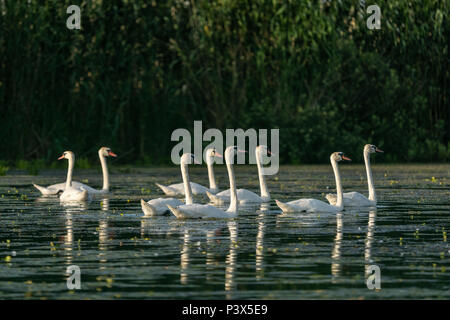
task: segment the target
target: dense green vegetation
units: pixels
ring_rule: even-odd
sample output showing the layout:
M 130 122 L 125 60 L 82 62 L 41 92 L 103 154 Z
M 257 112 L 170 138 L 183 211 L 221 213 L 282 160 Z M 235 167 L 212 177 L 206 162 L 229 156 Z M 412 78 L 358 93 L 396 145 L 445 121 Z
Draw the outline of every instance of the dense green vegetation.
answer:
M 0 94 L 1 126 L 0 159 L 7 165 L 15 165 L 21 159 L 51 162 L 65 150 L 72 149 L 78 156 L 96 159 L 99 146 L 107 145 L 121 155 L 121 162 L 139 161 L 169 164 L 171 147 L 176 143 L 170 141 L 171 132 L 177 128 L 193 128 L 193 120 L 203 120 L 203 128 L 280 128 L 280 154 L 282 163 L 309 163 L 327 162 L 331 151 L 343 150 L 357 160 L 362 159 L 362 146 L 368 142 L 376 144 L 386 151 L 382 161 L 446 161 L 450 160 L 448 91 L 449 75 L 450 1 L 434 0 L 415 1 L 387 0 L 367 1 L 364 6 L 357 0 L 327 1 L 283 0 L 174 0 L 160 1 L 138 0 L 32 1 L 0 0 Z M 366 6 L 375 2 L 382 10 L 381 30 L 368 30 Z M 73 3 L 81 6 L 82 30 L 68 30 L 66 8 Z

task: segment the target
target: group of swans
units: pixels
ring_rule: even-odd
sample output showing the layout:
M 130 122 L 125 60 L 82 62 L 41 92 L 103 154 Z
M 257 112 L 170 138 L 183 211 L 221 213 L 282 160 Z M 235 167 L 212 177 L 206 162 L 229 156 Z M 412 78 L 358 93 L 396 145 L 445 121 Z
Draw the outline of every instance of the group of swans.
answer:
M 111 149 L 107 147 L 103 147 L 99 149 L 98 153 L 101 164 L 103 175 L 103 188 L 100 190 L 95 189 L 85 184 L 76 181 L 72 181 L 73 170 L 75 162 L 75 154 L 71 151 L 65 151 L 57 160 L 68 159 L 68 165 L 67 178 L 65 183 L 60 183 L 45 187 L 34 184 L 32 185 L 36 188 L 45 196 L 54 195 L 59 195 L 61 201 L 65 202 L 70 201 L 82 201 L 90 199 L 94 195 L 101 194 L 105 194 L 109 192 L 109 174 L 106 159 L 108 156 L 116 157 L 117 155 L 111 151 Z
M 233 167 L 234 157 L 237 152 L 245 152 L 232 145 L 225 150 L 224 156 L 229 178 L 230 188 L 215 195 L 212 193 L 218 191 L 214 177 L 214 173 L 212 165 L 214 161 L 214 157 L 223 157 L 213 149 L 208 149 L 206 153 L 210 188 L 203 187 L 190 181 L 188 171 L 188 164 L 195 162 L 195 156 L 189 153 L 185 154 L 181 157 L 180 163 L 183 183 L 166 186 L 157 185 L 168 195 L 185 195 L 185 203 L 183 204 L 180 199 L 172 198 L 158 198 L 146 202 L 141 198 L 141 206 L 143 211 L 146 216 L 153 216 L 165 214 L 169 211 L 173 213 L 177 218 L 224 218 L 236 216 L 237 212 L 238 203 L 255 203 L 268 202 L 271 198 L 266 184 L 262 166 L 262 157 L 265 152 L 272 154 L 265 145 L 255 147 L 255 152 L 260 184 L 261 197 L 250 190 L 242 189 L 236 189 L 235 177 Z M 206 194 L 214 204 L 222 204 L 226 202 L 231 202 L 228 210 L 224 211 L 212 205 L 193 204 L 194 185 L 199 190 L 204 190 L 204 193 L 197 192 L 197 194 Z
M 238 204 L 269 202 L 271 198 L 265 179 L 262 156 L 271 153 L 266 146 L 260 145 L 255 148 L 256 161 L 260 188 L 260 195 L 246 189 L 237 189 L 233 166 L 235 153 L 244 151 L 238 150 L 236 146 L 227 147 L 224 154 L 224 158 L 228 173 L 230 188 L 219 193 L 214 174 L 213 164 L 216 157 L 223 157 L 214 149 L 208 149 L 205 154 L 209 180 L 209 188 L 190 181 L 188 169 L 188 165 L 196 162 L 195 155 L 188 153 L 182 155 L 180 162 L 181 172 L 183 182 L 166 186 L 157 183 L 158 187 L 171 198 L 158 198 L 147 201 L 141 200 L 141 206 L 145 216 L 157 216 L 172 212 L 177 218 L 228 218 L 237 216 Z M 284 212 L 340 212 L 346 207 L 367 207 L 376 206 L 376 196 L 370 163 L 370 154 L 384 151 L 371 144 L 366 144 L 364 148 L 364 156 L 369 192 L 369 198 L 357 192 L 351 192 L 343 193 L 342 185 L 338 162 L 345 160 L 352 161 L 342 152 L 335 152 L 331 154 L 330 159 L 336 181 L 336 194 L 327 194 L 326 198 L 329 203 L 315 199 L 300 199 L 284 203 L 279 200 L 275 200 L 278 207 Z M 81 201 L 90 199 L 93 195 L 109 193 L 109 177 L 106 158 L 118 156 L 107 147 L 102 147 L 98 152 L 103 173 L 103 188 L 99 191 L 83 183 L 72 181 L 72 177 L 75 160 L 75 154 L 71 151 L 65 151 L 59 159 L 68 159 L 68 168 L 66 182 L 44 187 L 33 184 L 43 195 L 59 195 L 61 201 Z M 206 195 L 213 204 L 195 204 L 193 195 Z M 213 205 L 220 205 L 230 201 L 229 208 L 225 211 Z M 185 195 L 185 202 L 173 197 Z

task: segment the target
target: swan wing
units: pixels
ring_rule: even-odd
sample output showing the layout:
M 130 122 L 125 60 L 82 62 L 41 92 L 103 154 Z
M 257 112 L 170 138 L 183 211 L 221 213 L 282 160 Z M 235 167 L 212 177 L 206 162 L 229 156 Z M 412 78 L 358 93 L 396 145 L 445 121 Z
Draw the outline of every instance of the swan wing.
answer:
M 81 201 L 88 200 L 89 198 L 89 194 L 87 190 L 80 188 L 76 188 L 72 186 L 72 187 L 67 189 L 61 194 L 60 199 L 62 201 Z
M 239 203 L 258 203 L 263 202 L 263 199 L 257 194 L 249 190 L 245 189 L 237 189 L 237 197 L 239 201 Z M 210 199 L 214 202 L 229 202 L 230 200 L 230 189 L 228 189 L 218 193 L 214 196 L 210 196 L 208 195 Z
M 362 194 L 358 192 L 348 192 L 343 194 L 344 198 L 344 207 L 354 207 L 371 206 L 376 205 L 374 201 L 369 200 L 367 197 Z M 327 194 L 326 197 L 328 201 L 329 201 L 331 205 L 335 205 L 337 201 L 337 197 L 336 194 Z
M 165 214 L 170 212 L 167 206 L 168 205 L 175 206 L 173 207 L 178 206 L 183 204 L 183 202 L 178 199 L 172 198 L 156 198 L 158 199 L 153 199 L 146 202 L 145 201 L 141 199 L 141 206 L 145 216 L 156 216 Z
M 195 218 L 228 218 L 233 216 L 230 214 L 216 207 L 210 205 L 194 204 L 188 205 L 182 205 L 177 207 L 173 207 L 169 205 L 168 206 L 170 210 L 176 217 L 180 219 Z

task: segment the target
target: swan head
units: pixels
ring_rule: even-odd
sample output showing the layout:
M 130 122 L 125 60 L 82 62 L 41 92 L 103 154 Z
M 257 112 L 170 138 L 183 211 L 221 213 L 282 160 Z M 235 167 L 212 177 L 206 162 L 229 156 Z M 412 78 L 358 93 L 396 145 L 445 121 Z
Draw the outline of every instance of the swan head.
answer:
M 74 160 L 75 158 L 75 156 L 73 152 L 71 151 L 66 151 L 57 159 L 59 160 L 63 159 Z
M 113 157 L 117 157 L 117 154 L 113 153 L 109 147 L 103 147 L 101 148 L 100 148 L 98 152 L 100 156 L 107 157 L 111 156 Z
M 224 153 L 225 161 L 227 163 L 233 163 L 234 157 L 236 155 L 237 151 L 237 147 L 235 146 L 230 146 L 228 147 L 227 147 Z
M 366 144 L 364 148 L 364 152 L 367 153 L 375 153 L 380 152 L 378 153 L 382 153 L 385 151 L 383 151 L 374 145 L 372 144 Z
M 220 157 L 221 159 L 222 155 L 218 152 L 217 152 L 216 148 L 209 148 L 211 149 L 207 149 L 205 153 L 206 163 L 208 164 L 212 164 L 214 161 L 214 157 Z
M 345 155 L 343 152 L 335 152 L 331 154 L 330 159 L 330 160 L 338 162 L 343 160 L 350 161 L 352 160 L 346 156 Z
M 260 145 L 256 147 L 255 151 L 258 157 L 262 158 L 261 157 L 266 154 L 272 155 L 273 154 L 270 150 L 266 145 Z
M 246 153 L 246 151 L 238 149 L 238 147 L 236 146 L 231 146 L 227 147 L 224 153 L 225 161 L 227 163 L 233 164 L 234 162 L 234 156 L 239 152 Z
M 187 153 L 183 154 L 180 160 L 180 164 L 184 165 L 193 164 L 191 163 L 199 164 L 199 163 L 196 159 L 194 154 L 190 153 Z

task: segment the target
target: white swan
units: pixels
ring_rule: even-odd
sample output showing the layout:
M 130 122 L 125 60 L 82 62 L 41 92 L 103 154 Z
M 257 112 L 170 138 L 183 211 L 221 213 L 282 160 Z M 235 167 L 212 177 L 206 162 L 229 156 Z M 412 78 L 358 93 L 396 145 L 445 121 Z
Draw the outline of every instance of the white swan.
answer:
M 62 156 L 57 159 L 59 160 L 64 159 L 68 159 L 68 168 L 66 184 L 64 190 L 60 196 L 60 201 L 64 202 L 71 201 L 80 201 L 89 200 L 90 196 L 87 190 L 82 187 L 77 187 L 72 185 L 72 176 L 75 159 L 75 154 L 71 151 L 65 151 Z
M 229 177 L 231 193 L 231 200 L 229 208 L 225 211 L 223 210 L 208 204 L 193 204 L 193 197 L 187 168 L 187 164 L 182 167 L 183 183 L 185 188 L 186 200 L 186 204 L 175 207 L 168 205 L 168 207 L 173 214 L 179 219 L 192 218 L 233 218 L 237 216 L 238 209 L 238 205 L 234 172 L 233 167 L 233 158 L 236 153 L 236 147 L 230 145 L 225 152 L 225 160 Z M 184 154 L 182 158 L 185 157 L 188 161 L 190 156 L 193 161 L 195 157 L 191 154 Z
M 213 167 L 214 157 L 223 157 L 214 149 L 216 148 L 212 148 L 207 150 L 205 155 L 208 171 L 209 183 L 211 187 L 207 188 L 197 183 L 191 182 L 191 190 L 194 195 L 203 195 L 207 192 L 214 193 L 218 193 L 218 188 L 216 184 Z M 167 195 L 170 196 L 176 196 L 185 195 L 185 189 L 183 183 L 174 184 L 167 186 L 162 185 L 158 183 L 155 184 Z
M 362 194 L 357 192 L 348 192 L 343 194 L 344 204 L 345 207 L 361 207 L 376 206 L 376 196 L 372 174 L 370 162 L 370 154 L 378 152 L 385 152 L 374 146 L 376 145 L 366 144 L 363 151 L 366 171 L 368 184 L 369 194 L 368 198 Z M 327 194 L 326 197 L 330 204 L 335 205 L 336 203 L 336 194 Z
M 337 194 L 338 196 L 336 205 L 331 205 L 319 200 L 315 199 L 302 199 L 291 201 L 286 203 L 276 200 L 277 206 L 281 208 L 283 212 L 299 212 L 303 211 L 310 212 L 338 212 L 343 210 L 343 194 L 340 174 L 338 166 L 338 162 L 344 160 L 350 161 L 352 160 L 345 156 L 343 152 L 335 152 L 331 154 L 330 159 L 333 169 L 335 177 Z
M 255 148 L 256 161 L 258 170 L 259 181 L 260 187 L 260 196 L 253 192 L 249 190 L 245 189 L 237 189 L 237 195 L 239 203 L 255 203 L 270 202 L 270 194 L 268 190 L 264 173 L 263 175 L 262 157 L 266 152 L 272 154 L 265 145 L 260 145 Z M 230 189 L 214 194 L 206 192 L 207 195 L 212 202 L 216 204 L 220 204 L 230 201 Z
M 147 202 L 141 199 L 141 207 L 143 212 L 145 216 L 154 216 L 163 215 L 166 213 L 171 213 L 167 206 L 168 205 L 175 207 L 184 204 L 181 200 L 174 198 L 158 198 L 156 199 L 152 199 Z M 180 162 L 181 171 L 183 176 L 185 170 L 187 170 L 187 166 L 191 160 L 190 154 L 186 154 L 181 157 Z
M 99 190 L 94 189 L 82 183 L 76 181 L 72 181 L 72 186 L 77 188 L 82 187 L 86 190 L 91 194 L 104 194 L 109 192 L 109 175 L 106 161 L 105 157 L 111 156 L 116 157 L 117 155 L 111 151 L 111 149 L 107 147 L 103 147 L 99 149 L 98 153 L 101 164 L 103 176 L 103 189 Z M 51 195 L 55 195 L 65 190 L 66 183 L 60 183 L 52 185 L 46 187 L 40 186 L 34 183 L 33 186 L 39 190 L 44 196 Z

